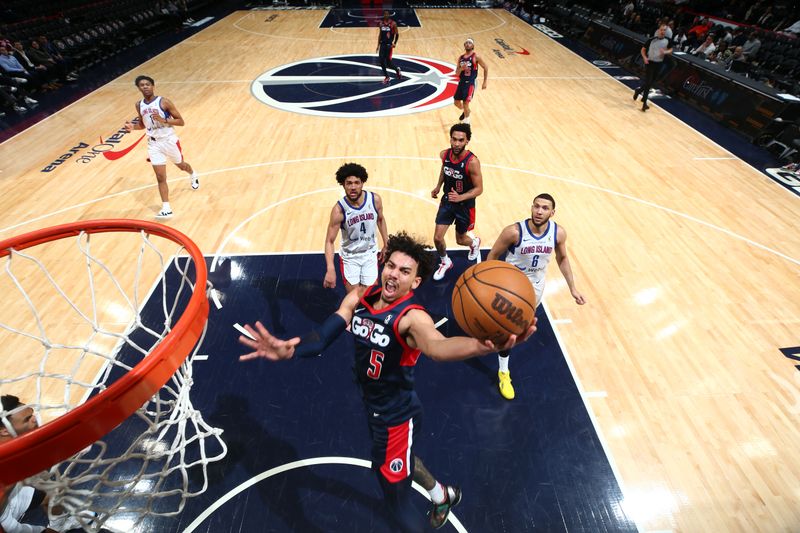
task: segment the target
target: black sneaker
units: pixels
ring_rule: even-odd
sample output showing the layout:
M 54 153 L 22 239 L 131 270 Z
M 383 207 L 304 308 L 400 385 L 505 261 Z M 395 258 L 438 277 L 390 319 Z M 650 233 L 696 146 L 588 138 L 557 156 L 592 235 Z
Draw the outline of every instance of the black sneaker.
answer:
M 645 105 L 644 103 L 641 110 L 644 112 L 647 111 L 650 107 L 645 103 Z
M 435 529 L 439 529 L 446 523 L 452 508 L 457 506 L 460 502 L 462 497 L 462 493 L 459 487 L 455 486 L 448 486 L 444 485 L 445 495 L 445 502 L 438 504 L 432 502 L 432 507 L 429 513 L 429 517 L 430 525 Z
M 465 115 L 463 112 L 459 117 L 459 121 L 463 121 L 464 117 L 465 119 Z
M 641 88 L 636 88 L 634 91 L 633 99 L 635 102 L 640 95 L 641 93 Z

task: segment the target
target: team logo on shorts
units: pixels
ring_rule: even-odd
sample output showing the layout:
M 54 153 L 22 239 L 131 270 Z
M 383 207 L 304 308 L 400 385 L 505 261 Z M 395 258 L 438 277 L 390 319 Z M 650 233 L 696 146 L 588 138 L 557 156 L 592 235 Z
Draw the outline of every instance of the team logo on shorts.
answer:
M 394 473 L 398 473 L 402 472 L 404 466 L 404 462 L 401 458 L 396 458 L 390 462 L 389 469 Z
M 401 78 L 397 80 L 395 71 L 388 70 L 390 82 L 385 84 L 378 57 L 374 55 L 356 54 L 331 56 L 309 59 L 277 67 L 262 74 L 251 84 L 251 92 L 260 102 L 285 111 L 319 116 L 342 117 L 374 117 L 403 115 L 431 110 L 450 105 L 457 86 L 454 65 L 439 60 L 407 55 L 393 55 L 392 62 L 401 70 Z

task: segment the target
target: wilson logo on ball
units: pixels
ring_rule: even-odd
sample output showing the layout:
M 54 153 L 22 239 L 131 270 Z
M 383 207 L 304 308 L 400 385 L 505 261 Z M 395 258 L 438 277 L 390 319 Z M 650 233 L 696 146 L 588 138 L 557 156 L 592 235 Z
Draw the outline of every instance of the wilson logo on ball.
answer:
M 504 316 L 513 324 L 524 331 L 529 327 L 529 321 L 526 321 L 524 317 L 524 312 L 521 308 L 517 307 L 509 300 L 499 293 L 496 292 L 494 299 L 491 304 L 492 308 L 500 314 Z

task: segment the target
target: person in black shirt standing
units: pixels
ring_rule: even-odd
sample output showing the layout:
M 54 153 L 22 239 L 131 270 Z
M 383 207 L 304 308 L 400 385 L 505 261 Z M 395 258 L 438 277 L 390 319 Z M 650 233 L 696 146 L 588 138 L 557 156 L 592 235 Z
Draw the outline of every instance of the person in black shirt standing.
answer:
M 384 77 L 383 84 L 388 84 L 390 80 L 387 71 L 387 67 L 395 70 L 396 75 L 398 80 L 402 78 L 400 68 L 395 66 L 392 60 L 393 51 L 399 38 L 399 34 L 396 23 L 391 19 L 388 11 L 384 11 L 382 20 L 379 23 L 379 36 L 377 50 L 379 57 L 380 64 Z
M 645 76 L 643 84 L 635 89 L 633 99 L 636 100 L 642 94 L 642 111 L 646 111 L 649 107 L 647 101 L 650 89 L 654 82 L 664 60 L 665 55 L 672 53 L 672 40 L 666 37 L 666 25 L 661 25 L 658 29 L 655 35 L 647 40 L 641 50 L 641 54 L 645 65 Z

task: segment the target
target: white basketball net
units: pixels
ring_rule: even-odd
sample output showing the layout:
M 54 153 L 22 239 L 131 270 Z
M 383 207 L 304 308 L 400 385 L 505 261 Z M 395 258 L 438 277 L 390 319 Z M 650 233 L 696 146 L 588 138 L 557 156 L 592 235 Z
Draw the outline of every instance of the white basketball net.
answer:
M 33 410 L 41 424 L 83 404 L 92 395 L 104 390 L 151 352 L 164 339 L 181 314 L 194 288 L 190 272 L 192 260 L 178 244 L 143 232 L 82 234 L 15 252 L 0 260 L 0 290 L 4 297 L 0 312 L 0 394 L 13 394 Z M 152 514 L 170 516 L 181 512 L 187 498 L 201 494 L 207 487 L 207 464 L 222 459 L 227 451 L 220 431 L 208 425 L 191 403 L 192 364 L 205 335 L 205 328 L 192 353 L 162 389 L 116 429 L 75 456 L 24 482 L 50 494 L 50 520 L 70 520 L 73 528 L 77 522 L 87 531 L 146 531 L 142 521 Z M 72 517 L 54 517 L 60 506 Z M 8 413 L 2 412 L 2 423 L 9 428 Z M 158 248 L 176 249 L 167 254 Z

